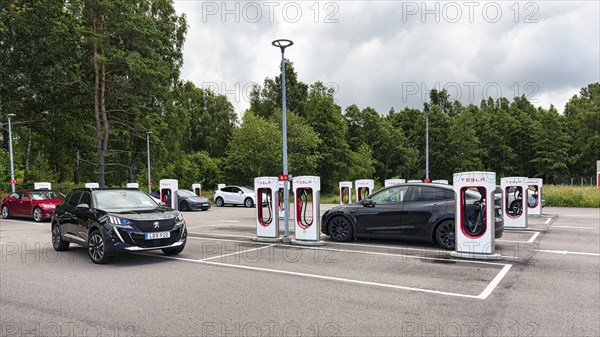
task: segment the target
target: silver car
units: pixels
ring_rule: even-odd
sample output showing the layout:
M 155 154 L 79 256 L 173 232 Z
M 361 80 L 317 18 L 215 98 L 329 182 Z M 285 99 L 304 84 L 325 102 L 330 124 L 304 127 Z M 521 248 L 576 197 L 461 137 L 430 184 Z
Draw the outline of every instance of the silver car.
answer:
M 217 207 L 221 207 L 225 205 L 243 205 L 246 207 L 253 207 L 256 203 L 256 198 L 255 191 L 249 187 L 241 186 L 229 185 L 231 186 L 226 186 L 216 191 L 214 195 L 214 201 Z

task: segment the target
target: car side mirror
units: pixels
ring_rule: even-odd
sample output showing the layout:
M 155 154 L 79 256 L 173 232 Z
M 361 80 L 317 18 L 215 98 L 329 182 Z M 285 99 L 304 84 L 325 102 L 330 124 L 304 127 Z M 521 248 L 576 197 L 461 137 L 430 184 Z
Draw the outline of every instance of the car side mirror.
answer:
M 238 191 L 238 195 L 239 193 L 240 195 L 244 193 L 242 191 Z
M 23 197 L 21 200 L 25 202 L 28 202 L 32 200 L 28 197 Z
M 369 198 L 361 200 L 361 204 L 365 207 L 373 207 L 377 204 L 376 203 L 372 201 L 373 200 Z
M 77 205 L 76 208 L 78 211 L 88 211 L 90 210 L 90 206 L 87 204 L 84 203 Z

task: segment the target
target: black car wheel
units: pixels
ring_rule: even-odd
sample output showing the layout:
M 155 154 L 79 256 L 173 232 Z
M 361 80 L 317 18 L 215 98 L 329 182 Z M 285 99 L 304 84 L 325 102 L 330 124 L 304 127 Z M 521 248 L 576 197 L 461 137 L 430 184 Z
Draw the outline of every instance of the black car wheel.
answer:
M 180 210 L 183 211 L 189 211 L 190 209 L 189 203 L 186 201 L 182 201 L 184 202 L 181 202 L 180 206 Z
M 518 216 L 522 214 L 523 209 L 522 208 L 522 200 L 515 200 L 511 203 L 509 211 L 510 215 L 514 216 Z
M 224 206 L 224 202 L 222 198 L 220 197 L 218 197 L 215 201 L 217 207 L 222 207 Z
M 43 219 L 43 215 L 42 211 L 39 207 L 35 207 L 33 211 L 33 217 L 34 221 L 39 222 L 41 222 Z
M 104 264 L 110 262 L 114 256 L 109 255 L 108 248 L 102 235 L 99 230 L 95 230 L 88 236 L 88 254 L 93 263 L 100 264 Z
M 345 242 L 349 241 L 353 238 L 354 232 L 353 226 L 347 218 L 341 216 L 337 216 L 330 220 L 328 227 L 328 232 L 331 238 L 335 241 L 341 242 Z
M 250 208 L 251 206 L 252 208 L 254 204 L 251 198 L 246 198 L 244 201 L 244 206 Z
M 449 250 L 455 250 L 455 225 L 454 221 L 450 220 L 446 220 L 437 226 L 435 233 L 436 242 L 442 247 Z
M 52 225 L 52 238 L 53 248 L 57 251 L 64 251 L 68 249 L 69 247 L 69 242 L 62 240 L 62 239 L 59 226 L 56 223 Z
M 3 205 L 2 208 L 2 216 L 4 219 L 8 219 L 10 215 L 9 214 L 9 210 L 7 205 Z

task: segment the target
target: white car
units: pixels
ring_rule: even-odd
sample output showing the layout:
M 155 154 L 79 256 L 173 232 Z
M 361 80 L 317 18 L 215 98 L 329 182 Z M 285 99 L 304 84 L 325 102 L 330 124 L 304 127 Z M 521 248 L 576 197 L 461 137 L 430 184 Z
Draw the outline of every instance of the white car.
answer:
M 225 205 L 243 205 L 246 207 L 253 207 L 256 203 L 256 198 L 255 191 L 248 187 L 243 186 L 239 186 L 229 185 L 231 186 L 226 186 L 216 191 L 214 195 L 214 201 L 217 207 L 221 207 Z

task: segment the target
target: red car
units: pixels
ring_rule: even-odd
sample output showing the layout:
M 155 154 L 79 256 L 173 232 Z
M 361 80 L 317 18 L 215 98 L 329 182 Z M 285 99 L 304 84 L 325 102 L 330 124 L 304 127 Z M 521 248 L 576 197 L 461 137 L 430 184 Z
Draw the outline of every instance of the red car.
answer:
M 46 219 L 52 219 L 56 205 L 62 202 L 64 195 L 56 191 L 48 190 L 20 190 L 22 191 L 17 191 L 2 199 L 1 204 L 2 217 L 5 219 L 12 216 L 21 217 L 32 217 L 36 222 L 40 222 Z

